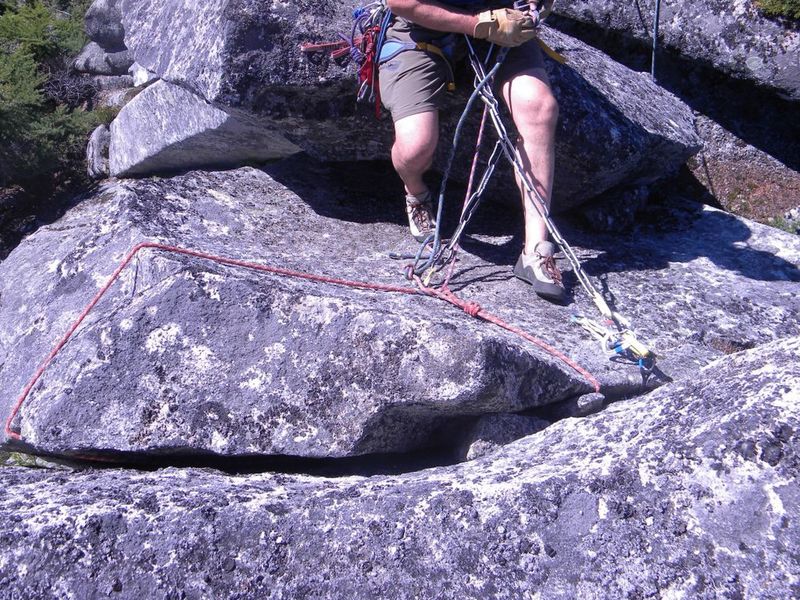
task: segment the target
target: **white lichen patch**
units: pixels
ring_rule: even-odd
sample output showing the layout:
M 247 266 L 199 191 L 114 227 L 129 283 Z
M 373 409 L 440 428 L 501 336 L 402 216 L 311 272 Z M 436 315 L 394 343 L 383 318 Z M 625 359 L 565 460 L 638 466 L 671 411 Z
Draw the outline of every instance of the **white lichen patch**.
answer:
M 154 330 L 149 334 L 145 343 L 145 349 L 150 353 L 157 353 L 161 354 L 170 347 L 176 345 L 182 333 L 182 329 L 180 325 L 176 323 L 168 323 Z
M 125 318 L 121 320 L 119 324 L 119 328 L 123 331 L 130 331 L 133 327 L 134 323 L 132 319 L 130 318 Z
M 787 411 L 796 411 L 798 406 L 800 406 L 800 378 L 796 377 L 786 377 L 785 383 L 787 387 L 780 387 L 775 390 L 775 394 L 769 398 L 770 403 L 777 408 Z
M 449 401 L 456 400 L 459 395 L 464 392 L 464 387 L 451 380 L 440 380 L 437 382 L 436 389 L 436 393 L 440 400 L 446 405 Z
M 373 314 L 366 312 L 359 312 L 352 320 L 353 328 L 357 330 L 361 336 L 365 336 L 371 334 L 374 330 L 378 321 Z M 395 326 L 392 318 L 383 318 L 383 326 L 390 329 Z
M 253 367 L 247 370 L 245 374 L 249 378 L 239 383 L 239 387 L 242 389 L 249 389 L 257 392 L 261 392 L 270 386 L 272 382 L 272 374 Z
M 89 275 L 94 284 L 96 288 L 101 288 L 108 284 L 111 274 L 103 273 L 92 270 L 89 273 Z
M 203 345 L 197 345 L 189 348 L 189 362 L 193 370 L 204 373 L 208 372 L 212 370 L 221 368 L 222 364 L 211 349 Z
M 775 484 L 766 484 L 763 488 L 769 502 L 772 513 L 777 517 L 785 516 L 786 512 L 783 502 L 779 494 L 775 490 Z
M 609 513 L 608 505 L 605 499 L 601 497 L 598 500 L 598 506 L 597 510 L 599 519 L 606 519 Z
M 224 283 L 225 278 L 219 275 L 208 273 L 203 273 L 198 276 L 201 288 L 210 298 L 217 301 L 221 301 L 220 286 Z
M 401 329 L 406 330 L 416 331 L 416 338 L 418 346 L 423 347 L 431 356 L 440 359 L 451 355 L 451 348 L 442 341 L 441 337 L 431 332 L 429 327 L 425 324 L 421 323 L 416 323 L 405 320 Z
M 308 424 L 304 432 L 299 432 L 292 438 L 295 443 L 301 443 L 306 442 L 312 440 L 316 438 L 319 432 L 318 428 Z
M 284 344 L 280 342 L 276 342 L 264 348 L 264 352 L 267 362 L 282 361 L 284 356 L 286 352 L 286 348 Z
M 164 196 L 165 200 L 166 200 L 175 205 L 186 210 L 191 209 L 191 201 L 184 197 L 174 193 L 168 193 Z
M 732 4 L 732 8 L 733 16 L 739 18 L 746 18 L 752 6 L 751 0 L 733 0 Z
M 231 208 L 238 210 L 239 207 L 237 201 L 230 195 L 224 192 L 219 191 L 211 188 L 207 188 L 207 193 L 221 203 Z
M 211 444 L 211 449 L 217 452 L 221 452 L 228 446 L 229 442 L 227 438 L 217 431 L 216 430 L 212 432 Z
M 338 316 L 342 314 L 344 304 L 340 300 L 333 298 L 328 298 L 312 296 L 307 296 L 295 305 L 295 313 L 299 318 L 301 322 L 317 325 L 328 325 Z
M 230 227 L 217 222 L 208 220 L 206 219 L 202 219 L 201 222 L 203 226 L 209 234 L 214 235 L 221 236 L 225 236 L 229 235 L 230 231 Z
M 110 329 L 104 326 L 100 334 L 100 340 L 102 345 L 107 346 L 111 346 L 114 342 Z

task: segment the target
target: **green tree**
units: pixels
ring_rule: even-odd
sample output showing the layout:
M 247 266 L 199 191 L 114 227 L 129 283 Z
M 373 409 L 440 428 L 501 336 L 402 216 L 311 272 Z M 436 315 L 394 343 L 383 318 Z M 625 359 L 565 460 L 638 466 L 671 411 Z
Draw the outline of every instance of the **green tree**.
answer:
M 800 19 L 800 0 L 757 0 L 757 3 L 764 13 L 770 15 L 787 17 L 793 19 Z
M 42 94 L 49 79 L 64 75 L 72 58 L 86 42 L 82 28 L 82 20 L 88 1 L 67 2 L 15 1 L 3 0 L 0 4 L 0 184 L 55 184 L 83 170 L 82 158 L 87 134 L 95 123 L 94 115 L 79 108 L 71 108 L 50 95 Z

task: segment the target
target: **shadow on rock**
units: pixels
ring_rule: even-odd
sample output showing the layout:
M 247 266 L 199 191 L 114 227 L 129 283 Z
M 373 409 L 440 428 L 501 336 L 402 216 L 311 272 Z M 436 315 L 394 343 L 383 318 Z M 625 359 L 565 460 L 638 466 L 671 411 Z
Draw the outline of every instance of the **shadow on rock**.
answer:
M 576 243 L 601 250 L 602 254 L 585 262 L 584 266 L 589 274 L 595 276 L 611 272 L 659 270 L 668 268 L 672 263 L 688 263 L 699 258 L 706 258 L 719 268 L 738 273 L 749 279 L 763 281 L 800 281 L 800 268 L 770 252 L 758 249 L 750 245 L 759 235 L 748 223 L 733 215 L 718 210 L 704 210 L 703 206 L 684 199 L 671 199 L 668 204 L 654 204 L 640 218 L 640 226 L 623 236 L 588 234 L 576 231 L 571 236 Z
M 355 223 L 366 224 L 382 222 L 401 224 L 406 222 L 403 206 L 403 185 L 388 161 L 352 161 L 337 163 L 325 163 L 317 161 L 306 154 L 302 154 L 264 166 L 262 170 L 304 200 L 317 215 Z

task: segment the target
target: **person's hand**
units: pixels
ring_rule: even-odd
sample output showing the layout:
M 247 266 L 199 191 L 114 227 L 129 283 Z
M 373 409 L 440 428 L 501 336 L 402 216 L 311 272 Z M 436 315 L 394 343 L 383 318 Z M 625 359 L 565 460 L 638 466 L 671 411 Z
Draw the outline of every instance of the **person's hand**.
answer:
M 535 24 L 530 16 L 518 10 L 503 8 L 502 9 L 488 10 L 478 14 L 478 22 L 474 29 L 473 37 L 486 40 L 495 44 L 506 47 L 518 46 L 533 39 L 536 35 Z

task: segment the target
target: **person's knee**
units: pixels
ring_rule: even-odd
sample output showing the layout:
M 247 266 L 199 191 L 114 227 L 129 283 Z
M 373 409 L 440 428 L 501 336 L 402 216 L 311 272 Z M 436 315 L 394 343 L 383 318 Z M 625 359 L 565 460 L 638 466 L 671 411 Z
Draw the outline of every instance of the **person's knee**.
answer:
M 429 115 L 421 115 L 398 121 L 395 126 L 395 141 L 392 152 L 394 161 L 397 167 L 414 171 L 423 171 L 428 169 L 432 163 L 438 140 L 438 124 L 435 118 Z
M 556 99 L 549 88 L 540 88 L 530 95 L 525 103 L 525 108 L 524 115 L 520 115 L 518 126 L 524 129 L 529 127 L 554 129 L 559 117 L 559 107 Z
M 546 76 L 522 76 L 508 83 L 505 90 L 506 100 L 509 105 L 513 119 L 518 130 L 524 134 L 530 131 L 531 135 L 540 132 L 543 128 L 554 131 L 559 115 L 559 107 L 556 99 L 546 81 Z
M 416 171 L 425 170 L 430 167 L 436 147 L 436 141 L 429 138 L 422 139 L 411 137 L 405 138 L 396 138 L 393 150 L 393 155 L 399 166 Z
M 557 100 L 551 91 L 548 89 L 543 93 L 538 95 L 536 109 L 540 121 L 554 127 L 558 120 L 559 114 L 559 106 Z

